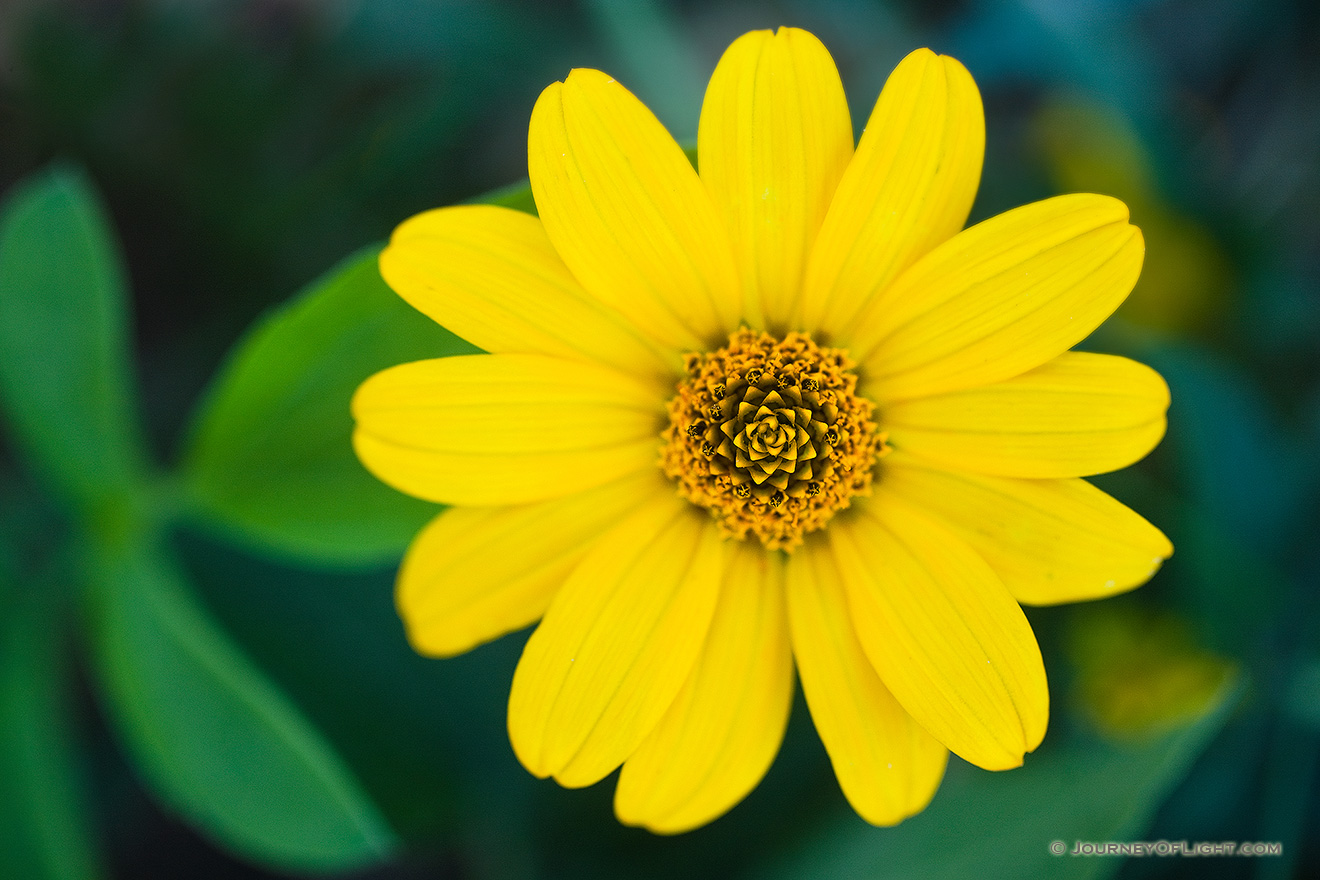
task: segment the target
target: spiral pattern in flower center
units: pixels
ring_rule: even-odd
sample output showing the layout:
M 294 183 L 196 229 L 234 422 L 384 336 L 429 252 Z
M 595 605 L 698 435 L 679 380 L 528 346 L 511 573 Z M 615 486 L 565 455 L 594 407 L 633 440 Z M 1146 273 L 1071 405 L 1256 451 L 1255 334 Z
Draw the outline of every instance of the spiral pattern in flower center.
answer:
M 669 405 L 670 423 L 664 432 L 661 468 L 677 482 L 681 495 L 711 511 L 727 533 L 742 540 L 752 533 L 768 548 L 790 549 L 801 543 L 804 534 L 820 528 L 855 495 L 869 493 L 874 461 L 888 450 L 873 421 L 873 404 L 855 394 L 857 380 L 845 351 L 820 347 L 804 334 L 792 333 L 780 340 L 768 334 L 743 329 L 732 334 L 728 345 L 712 353 L 687 355 L 687 374 Z

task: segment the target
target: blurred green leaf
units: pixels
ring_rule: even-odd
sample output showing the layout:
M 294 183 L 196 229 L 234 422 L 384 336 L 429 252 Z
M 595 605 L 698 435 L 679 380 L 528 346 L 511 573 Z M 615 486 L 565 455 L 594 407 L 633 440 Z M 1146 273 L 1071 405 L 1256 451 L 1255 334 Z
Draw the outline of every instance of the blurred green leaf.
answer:
M 92 880 L 105 876 L 99 864 L 72 745 L 64 696 L 64 672 L 49 618 L 32 607 L 18 608 L 6 607 L 0 646 L 0 876 L 30 880 Z
M 135 377 L 130 362 L 126 278 L 107 219 L 86 177 L 76 169 L 58 166 L 28 179 L 9 194 L 0 217 L 0 403 L 19 442 L 36 467 L 63 492 L 86 506 L 98 508 L 130 492 L 142 474 L 145 457 L 136 414 Z
M 478 351 L 407 305 L 384 284 L 376 267 L 378 248 L 356 254 L 254 328 L 240 342 L 208 392 L 196 418 L 183 471 L 191 499 L 205 517 L 250 543 L 303 560 L 345 564 L 374 563 L 396 558 L 417 530 L 438 511 L 437 506 L 404 495 L 375 480 L 358 462 L 351 447 L 352 421 L 348 404 L 356 387 L 374 372 L 403 362 Z
M 488 192 L 472 200 L 473 203 L 495 205 L 510 208 L 534 215 L 538 215 L 530 184 L 526 179 Z
M 876 830 L 855 819 L 835 825 L 760 875 L 775 878 L 921 878 L 926 879 L 975 877 L 979 880 L 1033 876 L 1084 878 L 1106 876 L 1119 868 L 1122 859 L 1052 855 L 1049 845 L 1060 840 L 1070 852 L 1075 841 L 1121 841 L 1139 837 L 1170 790 L 1184 777 L 1197 757 L 1221 727 L 1240 690 L 1235 682 L 1228 682 L 1198 721 L 1169 735 L 1140 744 L 1114 744 L 1076 733 L 1063 741 L 1048 742 L 1039 755 L 1029 755 L 1023 768 L 1003 773 L 987 773 L 955 760 L 928 810 L 889 830 Z
M 161 798 L 215 841 L 247 857 L 285 870 L 317 871 L 355 867 L 381 859 L 394 849 L 395 837 L 340 758 L 300 712 L 238 649 L 192 596 L 171 561 L 147 549 L 137 548 L 98 559 L 92 596 L 95 661 L 109 713 L 137 767 Z

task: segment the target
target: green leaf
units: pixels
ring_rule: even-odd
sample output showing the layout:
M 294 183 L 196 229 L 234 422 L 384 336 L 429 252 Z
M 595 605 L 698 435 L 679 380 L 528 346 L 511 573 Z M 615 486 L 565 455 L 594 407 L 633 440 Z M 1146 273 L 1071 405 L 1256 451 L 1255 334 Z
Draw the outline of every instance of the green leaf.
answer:
M 386 857 L 396 846 L 393 834 L 338 755 L 289 699 L 250 662 L 197 602 L 168 558 L 141 547 L 116 554 L 107 553 L 96 563 L 94 587 L 89 593 L 94 631 L 94 660 L 109 714 L 140 773 L 161 799 L 213 840 L 239 854 L 280 869 L 306 872 L 354 868 Z
M 1158 807 L 1222 726 L 1240 691 L 1236 680 L 1226 684 L 1199 720 L 1180 730 L 1147 742 L 1118 744 L 1075 732 L 1064 742 L 1047 742 L 1039 754 L 1028 756 L 1022 768 L 1002 773 L 988 773 L 953 760 L 947 777 L 928 809 L 893 829 L 875 829 L 852 817 L 829 828 L 760 875 L 775 878 L 865 878 L 871 880 L 894 878 L 1012 880 L 1026 876 L 1085 878 L 1106 876 L 1119 868 L 1122 859 L 1054 855 L 1049 846 L 1059 840 L 1070 853 L 1076 841 L 1101 842 L 1139 839 Z
M 352 421 L 348 404 L 357 386 L 374 372 L 404 362 L 478 351 L 407 305 L 384 284 L 376 267 L 378 249 L 369 249 L 351 258 L 251 330 L 236 348 L 199 409 L 184 467 L 186 486 L 197 511 L 232 534 L 260 547 L 304 560 L 349 564 L 374 563 L 396 558 L 419 528 L 438 511 L 437 506 L 404 495 L 375 480 L 358 462 L 351 447 Z
M 64 672 L 50 616 L 31 607 L 5 608 L 0 645 L 0 876 L 33 880 L 94 880 L 105 875 L 99 864 L 70 730 L 64 691 Z
M 22 183 L 9 194 L 0 215 L 0 403 L 26 456 L 57 489 L 79 503 L 97 509 L 133 490 L 144 470 L 145 454 L 136 413 L 136 382 L 130 365 L 127 290 L 124 270 L 105 215 L 86 177 L 77 169 L 57 166 Z
M 521 211 L 528 214 L 537 215 L 537 211 L 530 185 L 526 179 L 488 192 L 472 200 L 473 203 L 495 205 Z

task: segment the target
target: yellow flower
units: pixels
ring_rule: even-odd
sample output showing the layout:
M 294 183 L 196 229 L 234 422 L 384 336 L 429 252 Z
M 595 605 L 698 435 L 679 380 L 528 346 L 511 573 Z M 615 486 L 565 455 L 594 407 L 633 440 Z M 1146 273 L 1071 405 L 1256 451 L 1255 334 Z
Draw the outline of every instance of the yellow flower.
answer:
M 835 64 L 815 36 L 789 28 L 745 34 L 730 46 L 713 74 L 699 119 L 699 175 L 653 115 L 616 81 L 583 68 L 542 92 L 529 123 L 529 174 L 540 218 L 488 205 L 428 211 L 401 224 L 380 260 L 384 277 L 410 304 L 491 354 L 401 364 L 366 380 L 354 398 L 357 455 L 380 479 L 410 494 L 449 505 L 412 543 L 399 573 L 398 604 L 413 645 L 424 654 L 450 656 L 539 620 L 514 676 L 507 723 L 515 752 L 530 772 L 570 787 L 591 785 L 622 765 L 614 806 L 621 821 L 668 834 L 696 827 L 726 812 L 759 782 L 779 748 L 790 706 L 794 667 L 844 793 L 865 820 L 887 826 L 924 809 L 940 782 L 949 751 L 989 770 L 1018 766 L 1045 734 L 1049 698 L 1041 654 L 1019 603 L 1048 604 L 1107 596 L 1143 583 L 1173 550 L 1159 530 L 1079 477 L 1130 465 L 1162 438 L 1169 392 L 1156 372 L 1118 356 L 1069 352 L 1124 300 L 1139 275 L 1144 245 L 1122 202 L 1096 195 L 1061 196 L 1008 212 L 962 232 L 981 173 L 985 127 L 977 87 L 959 62 L 919 49 L 891 74 L 857 146 Z

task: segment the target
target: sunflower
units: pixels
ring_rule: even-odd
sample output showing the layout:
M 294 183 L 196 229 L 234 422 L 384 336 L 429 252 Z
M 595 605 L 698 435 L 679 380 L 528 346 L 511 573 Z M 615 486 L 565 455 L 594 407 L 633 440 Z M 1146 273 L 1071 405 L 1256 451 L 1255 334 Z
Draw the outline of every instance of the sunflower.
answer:
M 507 721 L 513 749 L 529 771 L 573 788 L 593 784 L 622 766 L 614 804 L 619 820 L 664 834 L 688 830 L 722 815 L 759 783 L 781 745 L 796 676 L 845 796 L 867 822 L 890 826 L 923 809 L 938 787 L 950 752 L 991 771 L 1014 767 L 1043 740 L 1049 695 L 1039 646 L 1020 606 L 1107 597 L 1146 581 L 1173 549 L 1156 527 L 1080 478 L 1123 467 L 1143 457 L 1163 436 L 1169 391 L 1155 371 L 1122 357 L 1069 351 L 1116 309 L 1137 281 L 1145 247 L 1122 202 L 1099 195 L 1064 195 L 1018 208 L 963 230 L 981 176 L 985 119 L 975 82 L 956 60 L 918 49 L 891 73 L 857 145 L 837 70 L 824 46 L 807 31 L 746 33 L 727 49 L 709 83 L 698 126 L 699 173 L 649 110 L 607 74 L 581 68 L 543 91 L 530 117 L 528 173 L 540 218 L 495 206 L 443 207 L 404 221 L 381 256 L 383 278 L 411 305 L 489 353 L 402 364 L 367 379 L 353 399 L 357 455 L 384 483 L 448 507 L 417 535 L 400 566 L 397 600 L 412 645 L 425 655 L 450 656 L 538 621 L 514 674 Z

